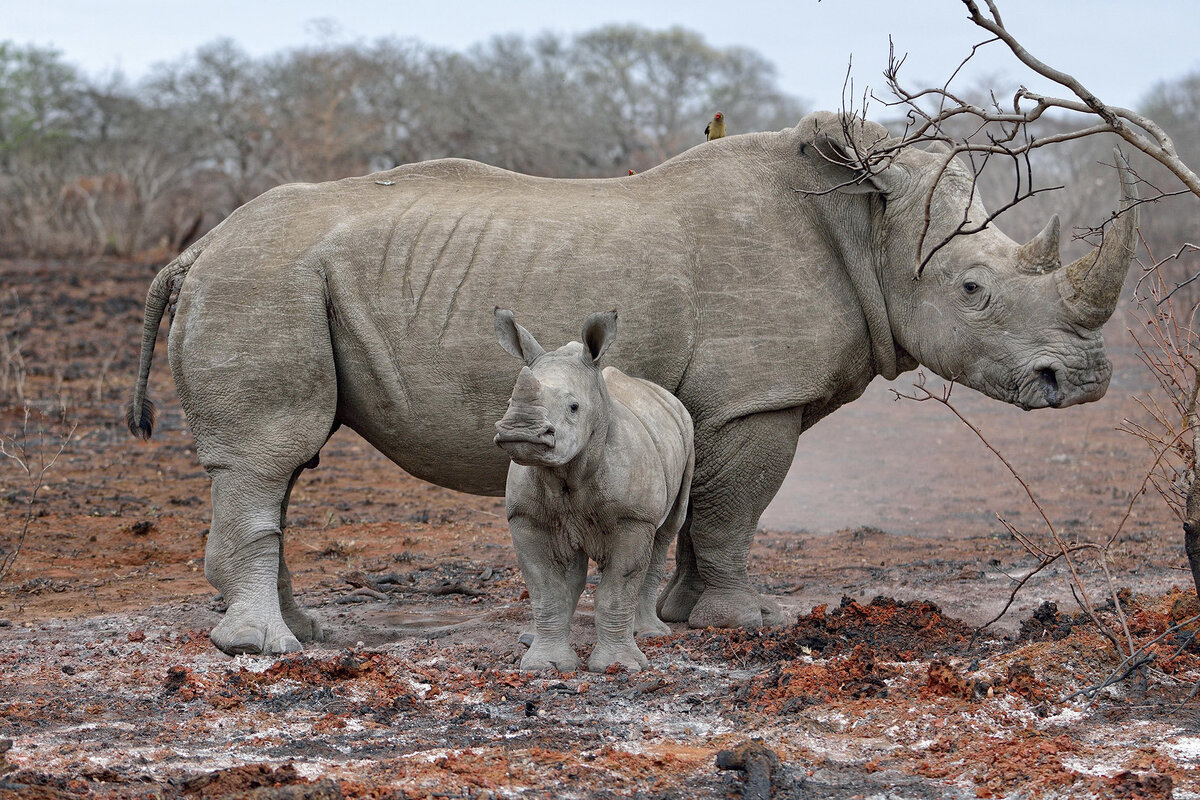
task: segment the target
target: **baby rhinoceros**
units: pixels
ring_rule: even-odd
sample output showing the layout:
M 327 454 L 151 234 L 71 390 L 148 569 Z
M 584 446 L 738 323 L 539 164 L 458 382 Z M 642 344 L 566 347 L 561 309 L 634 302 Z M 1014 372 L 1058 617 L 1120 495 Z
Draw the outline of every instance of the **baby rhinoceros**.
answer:
M 683 405 L 665 389 L 651 382 L 628 376 L 612 366 L 599 370 L 597 363 L 615 337 L 617 312 L 591 314 L 584 325 L 581 339 L 548 353 L 514 318 L 511 311 L 495 309 L 497 338 L 506 351 L 524 361 L 504 417 L 496 425 L 495 442 L 511 456 L 506 489 L 506 510 L 517 556 L 532 602 L 535 634 L 520 668 L 574 671 L 580 662 L 568 640 L 571 620 L 586 580 L 589 556 L 602 572 L 595 603 L 596 644 L 587 663 L 590 670 L 601 671 L 616 663 L 634 671 L 650 666 L 633 639 L 636 635 L 662 635 L 670 632 L 655 611 L 656 596 L 670 542 L 679 531 L 687 511 L 694 460 L 692 419 Z

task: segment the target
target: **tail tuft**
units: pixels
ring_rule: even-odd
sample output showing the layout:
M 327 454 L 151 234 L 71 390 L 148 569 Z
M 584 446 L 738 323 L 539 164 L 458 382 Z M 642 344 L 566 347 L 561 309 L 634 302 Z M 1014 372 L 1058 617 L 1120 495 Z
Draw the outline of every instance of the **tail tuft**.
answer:
M 153 402 L 147 398 L 143 401 L 138 415 L 133 403 L 129 404 L 126 411 L 125 420 L 131 432 L 135 437 L 144 440 L 151 438 L 155 417 L 156 410 Z

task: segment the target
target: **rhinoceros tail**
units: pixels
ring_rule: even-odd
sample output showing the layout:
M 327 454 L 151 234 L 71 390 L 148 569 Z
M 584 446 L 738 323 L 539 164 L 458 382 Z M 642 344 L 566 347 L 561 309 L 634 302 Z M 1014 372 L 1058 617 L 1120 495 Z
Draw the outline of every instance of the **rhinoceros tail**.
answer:
M 126 411 L 125 420 L 132 434 L 141 439 L 149 439 L 152 433 L 156 407 L 146 396 L 148 379 L 160 322 L 171 295 L 174 279 L 185 274 L 201 253 L 204 238 L 187 249 L 160 271 L 151 283 L 146 299 L 139 371 L 132 400 Z
M 143 397 L 139 411 L 135 412 L 135 401 L 130 403 L 126 410 L 125 420 L 132 434 L 138 438 L 148 440 L 151 436 L 155 419 L 156 409 L 155 404 L 147 398 Z

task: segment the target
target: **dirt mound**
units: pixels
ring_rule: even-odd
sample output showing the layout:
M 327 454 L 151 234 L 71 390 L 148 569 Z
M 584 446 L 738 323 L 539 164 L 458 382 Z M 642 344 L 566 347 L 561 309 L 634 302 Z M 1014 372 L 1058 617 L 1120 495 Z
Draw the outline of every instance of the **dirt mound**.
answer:
M 1057 604 L 1052 601 L 1043 601 L 1029 618 L 1021 622 L 1018 638 L 1020 642 L 1033 642 L 1047 640 L 1060 641 L 1068 637 L 1077 626 L 1090 624 L 1085 614 L 1081 612 L 1070 614 L 1059 611 Z
M 702 649 L 719 654 L 720 658 L 748 662 L 771 662 L 798 658 L 802 656 L 829 657 L 865 644 L 881 659 L 887 661 L 911 661 L 965 650 L 975 629 L 958 620 L 944 615 L 936 604 L 928 601 L 900 601 L 878 595 L 867 606 L 844 596 L 838 608 L 828 611 L 826 605 L 819 605 L 791 626 L 769 629 L 707 631 L 690 636 L 705 643 Z

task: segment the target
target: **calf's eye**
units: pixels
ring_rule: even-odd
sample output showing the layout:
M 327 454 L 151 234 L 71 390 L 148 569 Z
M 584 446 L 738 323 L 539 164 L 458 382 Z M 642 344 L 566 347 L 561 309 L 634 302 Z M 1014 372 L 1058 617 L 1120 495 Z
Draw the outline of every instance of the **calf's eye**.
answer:
M 569 408 L 570 412 L 574 413 L 579 410 L 579 403 L 570 403 Z

